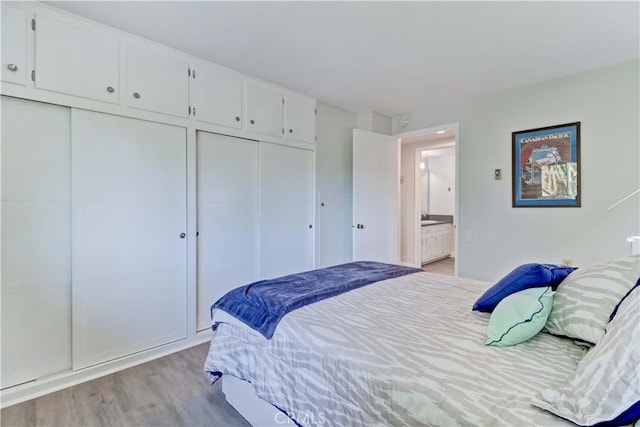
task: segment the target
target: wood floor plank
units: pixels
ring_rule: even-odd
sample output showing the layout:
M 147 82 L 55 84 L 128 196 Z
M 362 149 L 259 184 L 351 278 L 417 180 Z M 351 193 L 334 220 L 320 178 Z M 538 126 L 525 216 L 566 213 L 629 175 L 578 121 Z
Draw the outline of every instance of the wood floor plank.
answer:
M 211 386 L 202 370 L 208 347 L 206 343 L 159 359 L 16 405 L 0 410 L 0 426 L 5 427 L 73 427 L 114 426 L 120 427 L 137 426 L 151 427 L 162 426 L 203 426 L 246 427 L 251 425 L 225 400 L 219 382 Z

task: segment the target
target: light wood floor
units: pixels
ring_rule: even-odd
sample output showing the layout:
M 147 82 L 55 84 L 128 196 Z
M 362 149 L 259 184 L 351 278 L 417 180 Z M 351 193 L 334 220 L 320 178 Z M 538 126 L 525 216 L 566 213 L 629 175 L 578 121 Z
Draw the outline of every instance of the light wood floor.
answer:
M 425 271 L 452 276 L 455 275 L 455 258 L 450 257 L 431 263 L 423 265 L 422 268 Z
M 56 426 L 60 427 L 113 426 L 123 427 L 128 426 L 250 426 L 227 402 L 221 391 L 220 382 L 210 386 L 202 370 L 208 347 L 207 343 L 122 371 L 0 410 L 0 426 Z

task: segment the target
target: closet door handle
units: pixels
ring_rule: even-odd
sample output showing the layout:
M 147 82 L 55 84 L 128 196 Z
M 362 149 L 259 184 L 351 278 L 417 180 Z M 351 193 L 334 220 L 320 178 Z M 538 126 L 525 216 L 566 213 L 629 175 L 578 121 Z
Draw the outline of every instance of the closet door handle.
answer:
M 107 92 L 112 93 L 116 92 L 115 91 L 115 89 L 111 86 L 109 86 L 106 88 Z
M 186 233 L 180 233 L 180 238 L 183 239 L 186 237 Z
M 13 63 L 9 64 L 8 63 L 7 68 L 11 71 L 13 72 L 17 71 L 18 68 L 16 64 L 11 64 Z
M 251 124 L 255 124 L 255 122 L 252 118 L 250 121 Z
M 134 92 L 133 95 L 134 98 L 138 99 L 142 96 L 137 92 Z
M 239 116 L 235 116 L 235 119 L 238 123 L 240 121 L 240 117 Z

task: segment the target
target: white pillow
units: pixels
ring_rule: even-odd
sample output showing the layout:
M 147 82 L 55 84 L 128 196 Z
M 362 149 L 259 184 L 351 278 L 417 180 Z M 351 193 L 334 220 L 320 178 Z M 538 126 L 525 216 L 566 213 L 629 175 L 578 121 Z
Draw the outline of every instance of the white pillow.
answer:
M 606 334 L 585 356 L 579 363 L 575 374 L 566 385 L 557 390 L 546 389 L 532 399 L 532 404 L 573 422 L 581 426 L 589 426 L 603 422 L 616 421 L 611 425 L 623 425 L 633 423 L 640 414 L 640 287 L 636 287 L 622 302 L 614 319 L 608 324 Z
M 577 339 L 596 344 L 602 337 L 612 312 L 624 296 L 635 284 L 640 274 L 640 256 L 637 255 L 614 261 L 596 264 L 588 267 L 580 268 L 573 272 L 560 283 L 554 296 L 553 308 L 545 327 L 547 331 L 553 334 Z

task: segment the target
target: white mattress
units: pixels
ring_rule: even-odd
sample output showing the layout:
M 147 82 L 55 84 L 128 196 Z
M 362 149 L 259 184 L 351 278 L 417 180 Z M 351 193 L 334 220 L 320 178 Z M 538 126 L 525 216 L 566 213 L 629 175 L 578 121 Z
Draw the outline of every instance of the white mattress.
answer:
M 282 319 L 271 341 L 222 312 L 215 312 L 214 321 L 221 321 L 214 333 L 204 369 L 209 372 L 221 372 L 252 382 L 258 396 L 284 411 L 302 425 L 432 425 L 437 426 L 470 425 L 548 426 L 573 424 L 530 405 L 530 398 L 544 388 L 559 386 L 573 372 L 586 350 L 570 341 L 543 333 L 520 345 L 503 348 L 484 345 L 489 314 L 470 311 L 473 302 L 490 284 L 429 273 L 417 273 L 366 286 L 294 311 Z

